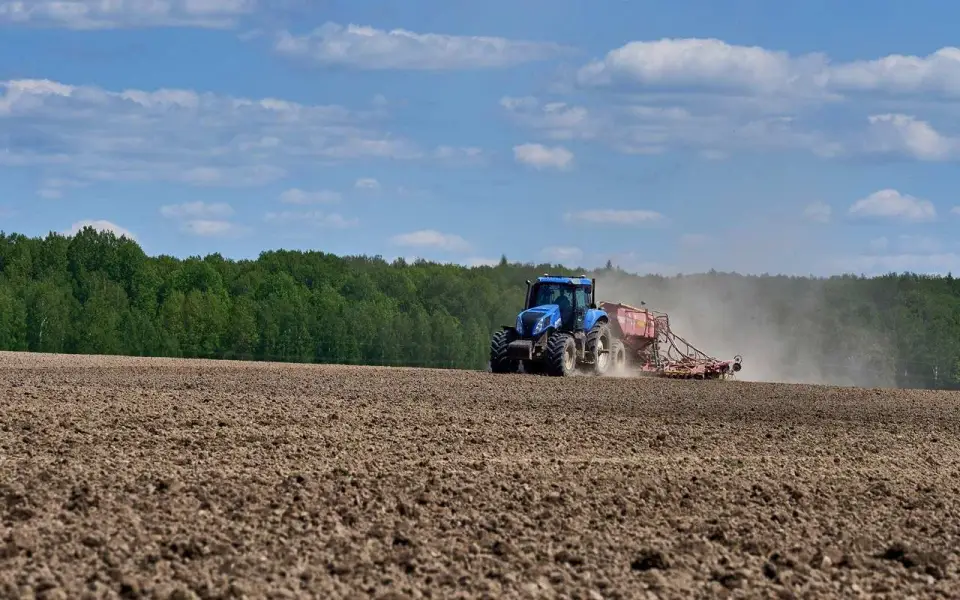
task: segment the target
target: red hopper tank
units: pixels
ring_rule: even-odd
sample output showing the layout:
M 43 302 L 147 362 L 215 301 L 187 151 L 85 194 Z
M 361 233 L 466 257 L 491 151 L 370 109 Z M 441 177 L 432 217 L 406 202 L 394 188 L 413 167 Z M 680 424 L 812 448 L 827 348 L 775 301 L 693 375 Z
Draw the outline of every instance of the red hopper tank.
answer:
M 741 370 L 741 356 L 737 356 L 731 361 L 723 361 L 705 354 L 671 331 L 668 315 L 621 303 L 600 302 L 598 307 L 609 315 L 613 337 L 623 343 L 625 350 L 623 362 L 640 371 L 666 377 L 713 379 L 722 378 Z M 617 357 L 614 362 L 621 362 Z

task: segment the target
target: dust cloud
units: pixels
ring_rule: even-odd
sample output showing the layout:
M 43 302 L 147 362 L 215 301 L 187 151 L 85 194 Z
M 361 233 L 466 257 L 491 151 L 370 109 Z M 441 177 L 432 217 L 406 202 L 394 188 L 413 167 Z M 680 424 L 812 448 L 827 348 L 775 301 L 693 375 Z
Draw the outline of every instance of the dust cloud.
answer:
M 738 380 L 868 387 L 896 387 L 894 370 L 887 357 L 892 356 L 890 345 L 875 332 L 845 328 L 843 337 L 831 330 L 824 314 L 827 302 L 822 281 L 787 277 L 755 277 L 720 274 L 708 274 L 677 277 L 637 276 L 615 272 L 597 274 L 597 301 L 624 302 L 638 307 L 644 300 L 648 309 L 668 313 L 673 333 L 707 354 L 723 360 L 731 360 L 738 354 L 743 357 L 743 369 L 735 375 Z

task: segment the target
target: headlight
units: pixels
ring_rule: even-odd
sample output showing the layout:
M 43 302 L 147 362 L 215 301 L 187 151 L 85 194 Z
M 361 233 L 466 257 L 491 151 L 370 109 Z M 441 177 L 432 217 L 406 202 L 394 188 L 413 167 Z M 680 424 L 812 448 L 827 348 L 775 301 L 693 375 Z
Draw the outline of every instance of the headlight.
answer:
M 542 317 L 537 323 L 531 335 L 538 335 L 544 328 L 547 318 L 548 317 Z

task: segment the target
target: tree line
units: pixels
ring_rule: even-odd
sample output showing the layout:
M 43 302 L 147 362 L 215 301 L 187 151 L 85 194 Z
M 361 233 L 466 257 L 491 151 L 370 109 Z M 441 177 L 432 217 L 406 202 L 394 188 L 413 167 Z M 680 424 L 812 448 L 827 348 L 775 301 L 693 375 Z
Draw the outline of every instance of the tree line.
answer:
M 43 238 L 0 232 L 0 350 L 438 367 L 485 369 L 491 333 L 504 324 L 512 324 L 524 301 L 525 281 L 547 272 L 596 276 L 599 299 L 640 304 L 670 312 L 676 332 L 709 353 L 743 353 L 745 369 L 773 369 L 770 375 L 835 383 L 960 389 L 960 283 L 950 275 L 938 277 L 902 273 L 870 278 L 855 276 L 812 278 L 709 272 L 675 277 L 630 275 L 611 264 L 594 271 L 556 265 L 511 263 L 504 257 L 497 266 L 472 267 L 357 256 L 339 256 L 317 251 L 265 251 L 255 260 L 229 260 L 218 254 L 182 259 L 164 255 L 149 256 L 132 240 L 88 227 L 72 236 L 52 233 Z

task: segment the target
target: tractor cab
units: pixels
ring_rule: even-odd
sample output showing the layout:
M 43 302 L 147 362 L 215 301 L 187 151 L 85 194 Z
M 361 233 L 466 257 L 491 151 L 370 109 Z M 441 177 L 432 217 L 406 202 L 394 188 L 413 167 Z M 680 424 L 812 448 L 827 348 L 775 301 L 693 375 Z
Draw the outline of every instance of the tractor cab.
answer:
M 544 275 L 532 283 L 528 281 L 524 309 L 517 317 L 515 329 L 521 338 L 539 338 L 551 331 L 565 332 L 580 336 L 590 325 L 588 315 L 593 306 L 593 280 L 585 277 L 577 277 Z
M 543 276 L 530 286 L 524 312 L 533 308 L 533 314 L 542 314 L 555 305 L 559 312 L 559 321 L 557 329 L 564 331 L 574 331 L 583 329 L 587 309 L 591 307 L 592 280 L 584 278 L 560 277 Z

